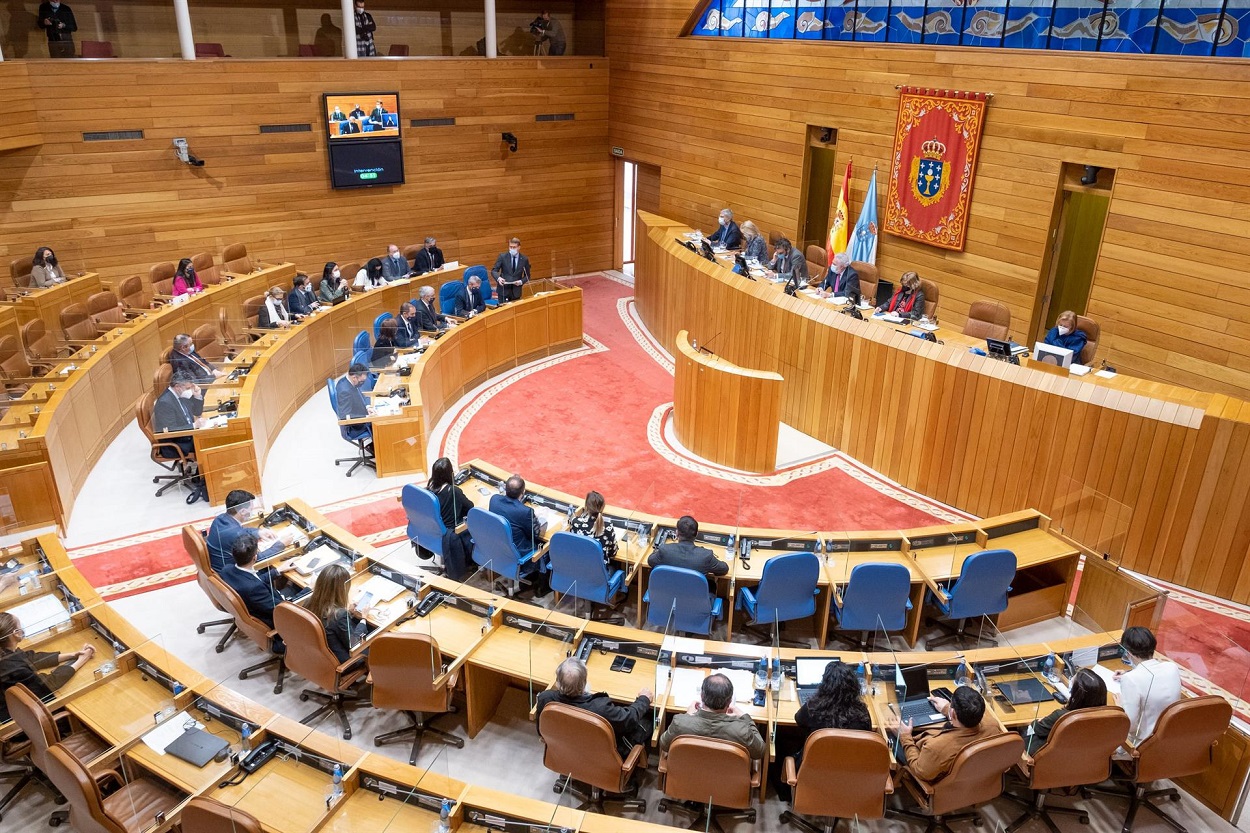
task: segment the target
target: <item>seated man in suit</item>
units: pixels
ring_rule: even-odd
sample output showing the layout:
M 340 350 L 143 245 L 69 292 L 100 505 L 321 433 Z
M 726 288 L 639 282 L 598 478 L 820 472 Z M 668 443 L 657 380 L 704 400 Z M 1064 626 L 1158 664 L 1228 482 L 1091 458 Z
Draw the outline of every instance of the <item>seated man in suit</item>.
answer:
M 301 320 L 320 308 L 320 304 L 312 290 L 309 277 L 303 273 L 297 273 L 293 281 L 293 287 L 287 298 L 287 308 L 293 318 L 297 320 Z
M 929 782 L 938 781 L 949 773 L 958 754 L 971 743 L 995 736 L 1004 732 L 994 720 L 984 721 L 985 701 L 972 686 L 961 686 L 956 688 L 949 702 L 937 697 L 929 698 L 934 707 L 947 717 L 947 723 L 914 731 L 910 722 L 902 723 L 896 715 L 886 715 L 886 728 L 898 735 L 900 745 L 898 757 L 917 778 Z
M 417 251 L 413 258 L 412 271 L 414 275 L 421 275 L 442 268 L 445 262 L 443 253 L 436 245 L 436 238 L 426 236 L 424 240 L 423 247 Z
M 455 304 L 452 311 L 453 315 L 464 318 L 470 318 L 485 311 L 486 307 L 481 286 L 481 278 L 475 275 L 468 279 L 467 284 L 455 297 Z
M 400 251 L 399 247 L 391 243 L 388 247 L 388 255 L 382 259 L 383 275 L 388 281 L 394 281 L 408 277 L 410 271 L 408 263 Z
M 520 239 L 515 237 L 510 239 L 508 251 L 500 254 L 491 270 L 491 276 L 495 279 L 501 304 L 521 299 L 523 285 L 530 280 L 531 269 L 528 257 L 520 253 Z
M 419 330 L 416 320 L 416 308 L 411 302 L 403 302 L 400 307 L 399 314 L 396 320 L 397 326 L 395 337 L 396 346 L 402 349 L 410 348 L 416 346 L 420 338 Z
M 258 572 L 255 567 L 258 554 L 258 539 L 249 535 L 238 535 L 232 546 L 232 563 L 219 573 L 220 578 L 238 594 L 251 615 L 273 629 L 273 609 L 284 600 L 278 589 L 287 582 L 280 574 L 282 570 L 289 568 L 290 563 L 284 564 L 277 569 L 269 566 Z
M 660 752 L 666 752 L 676 738 L 685 735 L 689 735 L 733 741 L 745 747 L 753 760 L 761 759 L 766 749 L 765 744 L 753 719 L 733 703 L 733 682 L 725 675 L 717 673 L 705 678 L 702 684 L 700 698 L 692 702 L 685 713 L 675 716 L 669 726 L 660 737 Z
M 740 247 L 742 240 L 742 234 L 738 225 L 733 220 L 733 212 L 727 208 L 720 212 L 718 220 L 719 228 L 707 238 L 714 247 L 722 247 L 728 249 L 736 249 Z
M 653 568 L 663 566 L 670 566 L 698 571 L 710 577 L 723 576 L 728 573 L 729 565 L 715 556 L 710 550 L 696 546 L 694 542 L 699 528 L 696 520 L 688 515 L 680 517 L 676 525 L 677 542 L 660 545 L 648 558 L 648 565 Z
M 347 134 L 360 132 L 359 125 L 351 123 L 347 114 L 343 114 L 337 104 L 333 112 L 330 117 L 330 121 L 335 121 L 340 123 L 339 135 L 343 135 Z
M 534 510 L 522 501 L 525 491 L 525 481 L 518 475 L 513 474 L 506 482 L 504 495 L 496 494 L 491 497 L 488 506 L 489 511 L 501 516 L 508 521 L 513 542 L 519 554 L 525 556 L 533 553 L 538 546 L 546 527 L 545 522 L 540 522 Z M 550 591 L 547 558 L 543 557 L 538 565 L 528 567 L 530 572 L 536 571 L 533 582 L 535 598 L 546 596 Z M 524 566 L 522 572 L 527 572 Z
M 202 416 L 203 404 L 202 392 L 191 376 L 184 372 L 175 372 L 171 378 L 170 386 L 154 402 L 151 426 L 159 441 L 175 444 L 188 456 L 194 455 L 194 440 L 187 436 L 162 436 L 166 434 L 185 433 L 203 426 L 205 422 Z M 160 455 L 174 459 L 177 455 L 163 448 Z
M 783 278 L 793 282 L 798 287 L 806 286 L 808 280 L 807 265 L 806 260 L 801 253 L 794 249 L 788 238 L 780 237 L 774 250 L 774 260 L 767 266 L 766 273 L 769 278 Z
M 541 736 L 542 710 L 551 703 L 560 703 L 589 711 L 607 720 L 613 729 L 618 749 L 623 759 L 627 756 L 633 746 L 647 743 L 651 735 L 651 703 L 654 698 L 653 692 L 644 685 L 635 700 L 628 706 L 617 705 L 606 692 L 594 693 L 587 689 L 587 668 L 583 660 L 573 657 L 562 661 L 556 671 L 556 689 L 543 691 L 538 695 L 536 709 L 536 728 Z
M 860 294 L 859 277 L 857 271 L 850 266 L 850 256 L 844 252 L 834 254 L 833 261 L 821 284 L 820 291 L 820 297 L 853 297 L 858 298 Z
M 419 297 L 416 309 L 416 321 L 417 329 L 421 331 L 435 332 L 455 326 L 455 322 L 450 320 L 447 316 L 439 312 L 435 298 L 435 289 L 431 286 L 422 286 L 419 291 Z
M 206 542 L 212 568 L 219 574 L 233 562 L 233 544 L 240 535 L 252 535 L 267 548 L 258 555 L 258 560 L 264 560 L 281 553 L 293 535 L 280 537 L 267 528 L 257 529 L 243 526 L 243 521 L 254 514 L 257 503 L 254 495 L 248 491 L 235 489 L 229 492 L 225 501 L 225 511 L 214 519 L 206 535 Z
M 347 373 L 337 381 L 335 387 L 337 415 L 340 420 L 358 419 L 370 416 L 373 412 L 372 406 L 368 405 L 362 392 L 362 388 L 369 375 L 369 368 L 362 364 L 356 363 L 351 365 Z M 366 444 L 366 451 L 372 452 L 372 426 L 366 423 L 348 426 L 348 435 L 353 441 L 367 436 L 370 440 Z
M 200 356 L 196 350 L 193 338 L 187 334 L 180 334 L 175 336 L 169 362 L 174 373 L 182 372 L 191 377 L 194 382 L 201 384 L 207 384 L 225 375 L 222 371 L 218 370 L 207 360 Z

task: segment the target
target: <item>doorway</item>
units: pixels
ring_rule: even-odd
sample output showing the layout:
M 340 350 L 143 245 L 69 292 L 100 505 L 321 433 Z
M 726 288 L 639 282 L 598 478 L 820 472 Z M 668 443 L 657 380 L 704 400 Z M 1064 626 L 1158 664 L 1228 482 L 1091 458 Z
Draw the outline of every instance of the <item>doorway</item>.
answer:
M 617 268 L 631 275 L 636 256 L 638 243 L 637 211 L 659 212 L 659 192 L 660 170 L 657 166 L 621 159 L 616 166 L 615 226 L 614 243 L 614 261 Z
M 1115 171 L 1067 163 L 1064 168 L 1051 225 L 1051 244 L 1045 269 L 1046 280 L 1039 283 L 1039 296 L 1031 331 L 1033 338 L 1041 340 L 1062 312 L 1070 309 L 1080 315 L 1085 315 L 1106 222 Z
M 830 128 L 808 125 L 804 167 L 804 176 L 800 204 L 802 212 L 799 221 L 800 240 L 796 241 L 800 252 L 806 252 L 808 246 L 815 245 L 825 249 L 829 231 L 836 157 L 837 131 Z

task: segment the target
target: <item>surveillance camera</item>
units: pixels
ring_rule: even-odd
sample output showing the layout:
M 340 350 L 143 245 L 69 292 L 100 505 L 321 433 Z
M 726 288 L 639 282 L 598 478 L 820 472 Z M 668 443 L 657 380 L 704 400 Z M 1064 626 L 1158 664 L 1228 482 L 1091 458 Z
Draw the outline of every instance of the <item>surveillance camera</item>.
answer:
M 518 139 L 515 134 L 508 132 L 502 133 L 502 141 L 508 143 L 509 150 L 514 153 L 518 151 Z
M 1084 174 L 1079 180 L 1082 185 L 1090 186 L 1096 183 L 1101 169 L 1097 166 L 1091 165 L 1084 165 Z
M 206 162 L 190 153 L 186 138 L 174 138 L 173 145 L 177 158 L 185 164 L 197 167 L 203 167 Z

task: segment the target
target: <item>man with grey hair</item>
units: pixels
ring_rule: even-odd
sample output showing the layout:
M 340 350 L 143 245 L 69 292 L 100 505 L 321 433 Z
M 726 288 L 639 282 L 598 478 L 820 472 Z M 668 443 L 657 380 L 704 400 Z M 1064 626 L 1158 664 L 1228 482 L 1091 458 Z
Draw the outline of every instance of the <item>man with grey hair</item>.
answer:
M 416 326 L 419 331 L 438 332 L 456 324 L 439 311 L 435 302 L 435 294 L 433 286 L 422 286 L 419 291 L 418 301 L 416 305 Z
M 183 373 L 189 376 L 194 382 L 202 384 L 211 383 L 214 379 L 222 377 L 224 373 L 216 369 L 209 361 L 205 359 L 196 351 L 194 341 L 191 335 L 183 333 L 175 336 L 169 362 L 174 373 Z
M 387 255 L 382 261 L 383 271 L 383 277 L 390 281 L 394 281 L 408 277 L 410 270 L 406 258 L 402 255 L 398 246 L 394 244 L 389 244 Z
M 541 723 L 543 708 L 552 703 L 562 703 L 591 712 L 607 720 L 613 729 L 619 751 L 623 758 L 628 756 L 630 749 L 635 745 L 647 743 L 651 733 L 651 703 L 654 693 L 644 685 L 635 700 L 627 706 L 616 704 L 606 692 L 590 692 L 587 687 L 587 667 L 581 659 L 569 658 L 561 662 L 556 671 L 556 689 L 543 691 L 537 696 L 536 725 L 541 736 Z
M 452 312 L 453 315 L 464 318 L 470 318 L 485 311 L 486 307 L 481 285 L 481 278 L 475 275 L 468 278 L 466 285 L 455 297 L 455 301 Z
M 413 256 L 412 274 L 421 275 L 442 268 L 445 262 L 442 251 L 436 245 L 436 238 L 428 236 L 424 238 L 423 247 Z
M 834 255 L 833 260 L 821 284 L 820 297 L 845 297 L 858 299 L 860 295 L 859 275 L 855 269 L 850 266 L 850 256 L 843 251 Z
M 727 208 L 721 211 L 718 218 L 719 228 L 707 238 L 714 246 L 718 246 L 728 249 L 736 249 L 740 247 L 742 240 L 742 236 L 739 226 L 733 220 L 733 212 Z
M 203 404 L 202 392 L 191 376 L 182 372 L 176 372 L 172 375 L 169 387 L 154 401 L 151 428 L 159 443 L 175 445 L 187 456 L 195 455 L 194 438 L 185 434 L 201 427 L 206 423 L 202 416 Z M 170 458 L 178 456 L 171 449 L 161 448 L 160 456 Z
M 746 748 L 752 759 L 762 759 L 766 746 L 753 719 L 734 704 L 732 681 L 725 675 L 717 673 L 704 678 L 700 698 L 692 702 L 685 713 L 675 717 L 660 738 L 660 751 L 665 753 L 675 738 L 684 735 L 692 735 L 732 741 L 740 744 Z

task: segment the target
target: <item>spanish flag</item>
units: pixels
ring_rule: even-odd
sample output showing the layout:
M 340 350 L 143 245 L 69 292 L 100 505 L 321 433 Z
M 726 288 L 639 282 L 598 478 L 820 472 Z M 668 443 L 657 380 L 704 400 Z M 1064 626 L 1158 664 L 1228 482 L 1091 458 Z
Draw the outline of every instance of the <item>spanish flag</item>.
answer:
M 829 234 L 827 248 L 827 262 L 832 263 L 833 255 L 846 251 L 848 247 L 849 201 L 849 183 L 851 175 L 852 163 L 848 161 L 844 178 L 839 195 L 835 214 Z

